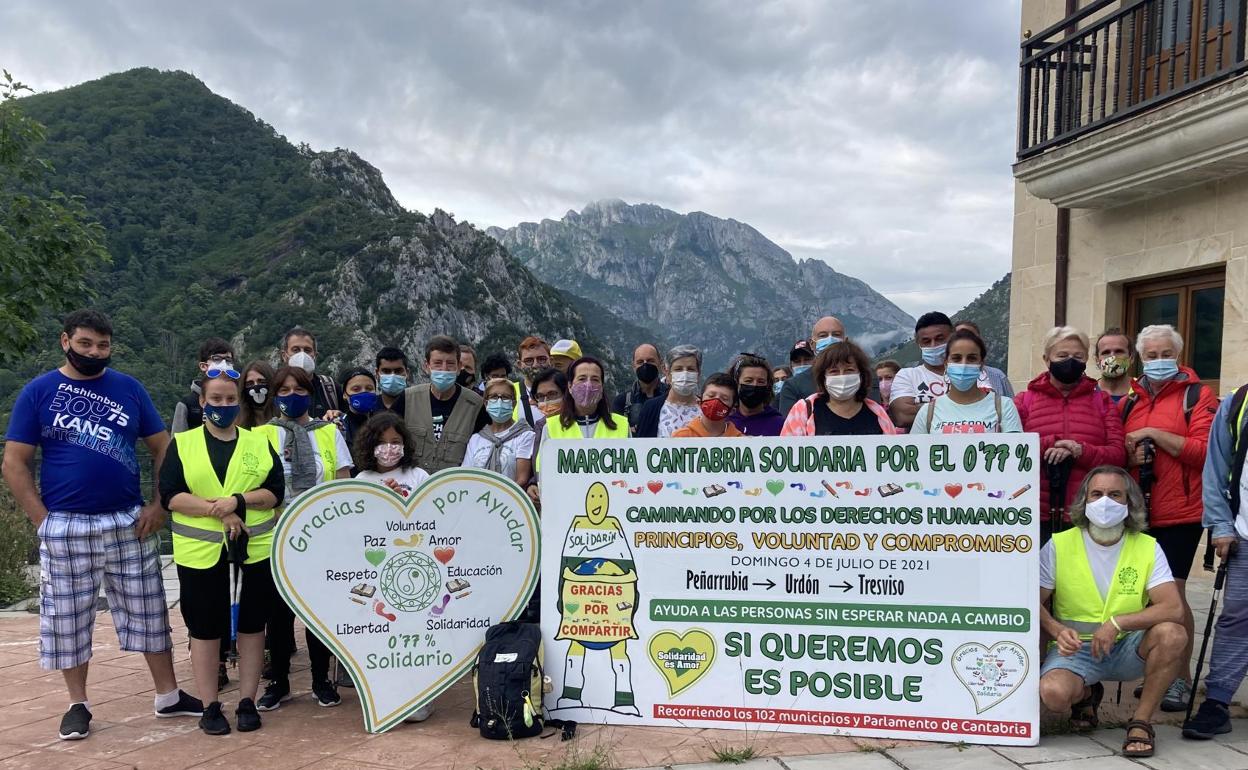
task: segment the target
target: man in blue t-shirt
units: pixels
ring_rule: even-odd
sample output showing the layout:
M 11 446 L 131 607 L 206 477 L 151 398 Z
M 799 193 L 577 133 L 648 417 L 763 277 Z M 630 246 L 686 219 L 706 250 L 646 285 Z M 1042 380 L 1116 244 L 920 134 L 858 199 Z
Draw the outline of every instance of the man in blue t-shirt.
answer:
M 40 663 L 44 669 L 62 670 L 72 703 L 61 722 L 60 739 L 73 740 L 88 736 L 91 714 L 86 691 L 97 595 L 103 582 L 122 650 L 144 652 L 156 688 L 155 713 L 158 717 L 201 716 L 203 704 L 178 688 L 172 662 L 170 629 L 161 573 L 158 533 L 167 517 L 154 490 L 151 503 L 143 505 L 135 440 L 142 438 L 158 468 L 170 438 L 143 385 L 110 367 L 112 328 L 108 317 L 95 310 L 79 310 L 66 317 L 59 341 L 67 359 L 63 366 L 33 379 L 22 389 L 11 412 L 3 461 L 3 478 L 40 535 Z M 31 471 L 37 448 L 43 453 L 38 488 Z

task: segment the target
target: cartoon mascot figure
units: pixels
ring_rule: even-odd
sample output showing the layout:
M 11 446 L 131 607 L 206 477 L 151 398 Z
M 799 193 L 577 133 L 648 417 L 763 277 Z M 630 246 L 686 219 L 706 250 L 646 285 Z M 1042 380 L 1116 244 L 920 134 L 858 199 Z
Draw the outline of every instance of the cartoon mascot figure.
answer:
M 556 639 L 570 641 L 566 658 L 562 692 L 558 701 L 558 708 L 582 708 L 585 682 L 584 666 L 586 651 L 609 650 L 614 676 L 614 697 L 612 711 L 638 716 L 631 680 L 631 662 L 628 656 L 628 640 L 639 639 L 633 623 L 638 604 L 634 558 L 619 520 L 609 514 L 609 493 L 604 483 L 595 482 L 587 490 L 583 514 L 575 516 L 566 535 L 561 555 L 559 599 L 560 625 Z

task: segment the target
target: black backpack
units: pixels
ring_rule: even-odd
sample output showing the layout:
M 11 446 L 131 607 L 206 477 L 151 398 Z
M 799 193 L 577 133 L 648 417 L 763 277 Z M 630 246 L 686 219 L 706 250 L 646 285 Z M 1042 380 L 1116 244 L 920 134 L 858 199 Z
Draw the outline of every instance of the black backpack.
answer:
M 541 628 L 533 623 L 507 622 L 490 627 L 471 673 L 477 702 L 469 725 L 479 728 L 481 735 L 486 739 L 505 740 L 538 736 L 545 728 L 542 706 L 544 676 Z

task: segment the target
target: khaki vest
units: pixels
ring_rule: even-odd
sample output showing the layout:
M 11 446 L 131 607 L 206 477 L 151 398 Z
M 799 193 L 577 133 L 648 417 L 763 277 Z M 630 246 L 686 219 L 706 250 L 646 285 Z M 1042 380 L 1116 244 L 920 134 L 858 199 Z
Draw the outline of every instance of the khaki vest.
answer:
M 432 421 L 430 384 L 409 386 L 405 392 L 405 422 L 416 443 L 415 464 L 431 474 L 444 469 L 462 466 L 468 443 L 473 434 L 482 403 L 481 396 L 466 388 L 460 388 L 458 399 L 444 425 L 441 441 L 435 441 Z

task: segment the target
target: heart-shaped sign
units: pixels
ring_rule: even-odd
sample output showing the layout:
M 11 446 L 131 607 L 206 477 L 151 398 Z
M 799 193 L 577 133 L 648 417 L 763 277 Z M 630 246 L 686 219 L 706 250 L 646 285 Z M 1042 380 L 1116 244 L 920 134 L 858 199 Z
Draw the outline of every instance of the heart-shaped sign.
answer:
M 708 672 L 714 663 L 716 655 L 714 638 L 706 631 L 699 629 L 691 629 L 680 635 L 672 631 L 661 631 L 650 638 L 647 648 L 649 658 L 663 677 L 672 697 L 692 686 Z
M 785 489 L 785 481 L 773 479 L 766 482 L 766 487 L 769 492 L 775 496 Z
M 951 657 L 951 664 L 955 674 L 968 690 L 974 701 L 977 714 L 982 714 L 1008 698 L 1027 677 L 1031 658 L 1023 646 L 1015 642 L 1003 641 L 989 646 L 976 642 L 965 643 L 957 648 Z
M 962 484 L 958 483 L 949 483 L 944 486 L 944 490 L 950 498 L 955 498 L 959 496 L 963 490 Z
M 471 668 L 488 627 L 520 616 L 538 580 L 539 540 L 537 515 L 528 497 L 512 480 L 488 471 L 457 468 L 437 472 L 407 499 L 381 485 L 347 479 L 321 484 L 293 500 L 278 521 L 271 564 L 275 580 L 286 602 L 349 670 L 356 684 L 367 731 L 382 733 L 453 685 Z M 419 544 L 400 548 L 396 539 Z
M 647 483 L 647 487 L 652 493 L 657 494 L 664 488 L 664 483 L 661 481 L 651 481 Z

